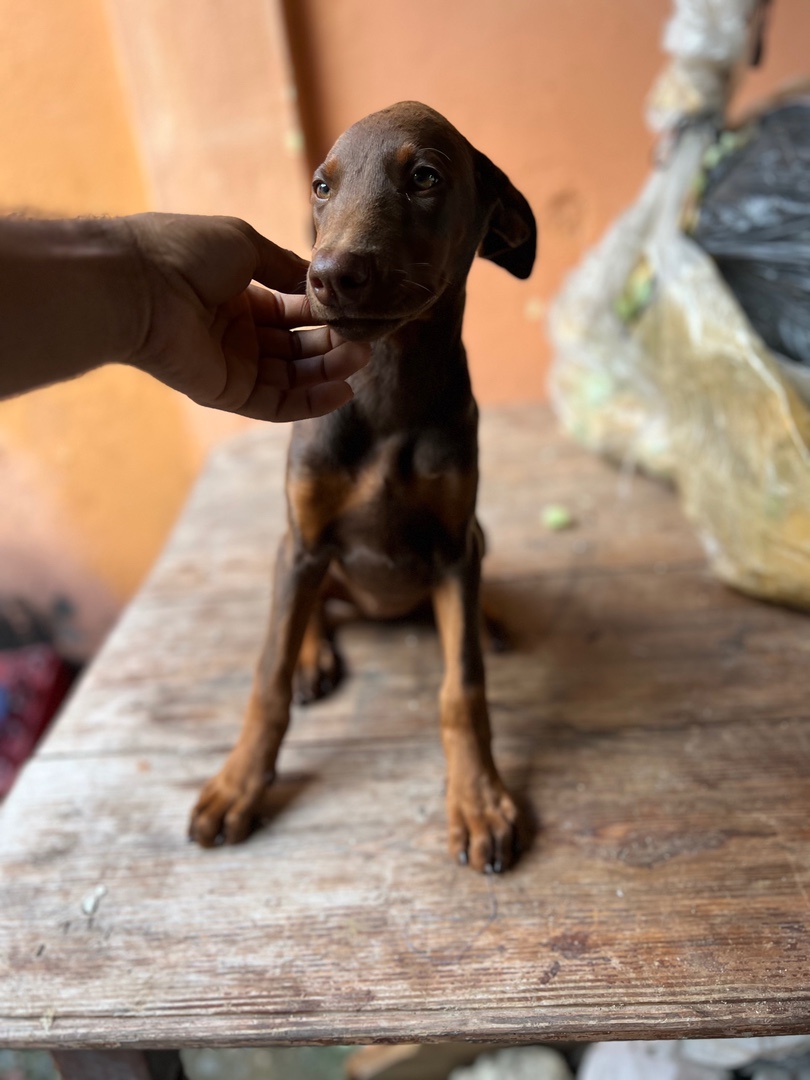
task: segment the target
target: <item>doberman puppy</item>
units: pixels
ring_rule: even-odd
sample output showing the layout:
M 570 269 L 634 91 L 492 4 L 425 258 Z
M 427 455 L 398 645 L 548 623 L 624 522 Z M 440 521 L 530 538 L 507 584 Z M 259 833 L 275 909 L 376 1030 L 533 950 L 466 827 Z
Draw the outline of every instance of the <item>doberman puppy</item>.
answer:
M 441 733 L 447 764 L 447 805 L 450 854 L 480 871 L 501 871 L 512 861 L 516 811 L 493 762 L 480 635 L 479 586 L 484 543 L 476 517 L 478 416 L 461 338 L 466 278 L 476 252 L 524 279 L 533 269 L 537 229 L 528 203 L 501 171 L 432 108 L 404 101 L 361 120 L 340 137 L 314 176 L 311 195 L 317 234 L 306 287 L 312 313 L 348 338 L 373 342 L 371 362 L 353 378 L 354 399 L 335 413 L 294 425 L 287 470 L 288 530 L 278 550 L 270 624 L 240 737 L 221 771 L 205 785 L 192 815 L 190 833 L 202 845 L 243 840 L 248 835 L 264 789 L 272 781 L 295 687 L 301 700 L 317 697 L 337 679 L 338 661 L 324 624 L 323 605 L 331 596 L 350 600 L 363 615 L 378 618 L 399 617 L 431 599 L 443 647 L 445 672 L 440 698 Z

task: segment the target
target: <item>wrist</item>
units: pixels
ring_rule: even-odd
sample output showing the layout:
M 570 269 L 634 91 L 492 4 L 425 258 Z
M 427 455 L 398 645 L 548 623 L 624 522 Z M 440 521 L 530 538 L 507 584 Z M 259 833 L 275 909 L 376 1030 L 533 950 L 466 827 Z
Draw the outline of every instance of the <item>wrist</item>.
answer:
M 47 221 L 18 219 L 0 220 L 0 353 L 4 359 L 0 376 L 0 393 L 14 393 L 76 375 L 110 361 L 125 362 L 138 347 L 149 315 L 144 278 L 136 243 L 123 219 L 86 219 Z
M 113 218 L 87 218 L 65 223 L 70 227 L 64 237 L 54 233 L 51 256 L 68 269 L 75 283 L 70 287 L 86 331 L 87 354 L 95 367 L 108 362 L 128 363 L 138 351 L 147 332 L 149 317 L 148 291 L 143 260 L 133 231 L 125 217 Z

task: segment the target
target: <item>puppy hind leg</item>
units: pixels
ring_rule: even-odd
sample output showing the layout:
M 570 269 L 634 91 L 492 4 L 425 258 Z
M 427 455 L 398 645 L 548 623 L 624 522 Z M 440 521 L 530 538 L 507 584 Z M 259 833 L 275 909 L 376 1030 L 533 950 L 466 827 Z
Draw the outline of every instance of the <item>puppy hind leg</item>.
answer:
M 307 705 L 328 695 L 336 689 L 342 680 L 345 671 L 343 662 L 335 643 L 335 627 L 330 620 L 326 607 L 326 597 L 321 591 L 307 624 L 293 681 L 293 700 L 298 705 Z

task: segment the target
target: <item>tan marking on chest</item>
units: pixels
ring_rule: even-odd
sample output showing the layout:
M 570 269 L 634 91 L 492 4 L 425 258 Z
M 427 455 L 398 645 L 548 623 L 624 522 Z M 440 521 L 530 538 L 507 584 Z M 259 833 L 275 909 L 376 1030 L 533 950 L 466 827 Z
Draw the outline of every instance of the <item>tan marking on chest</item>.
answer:
M 347 472 L 309 474 L 291 481 L 288 490 L 292 517 L 307 547 L 316 546 L 329 526 L 341 518 L 367 510 L 372 513 L 375 506 L 385 500 L 397 504 L 401 510 L 428 511 L 452 534 L 456 535 L 466 527 L 474 512 L 477 481 L 476 472 L 464 473 L 454 469 L 430 476 L 416 474 L 405 479 L 395 468 L 397 446 L 383 446 L 377 457 L 354 478 Z
M 376 463 L 364 470 L 355 478 L 345 472 L 320 473 L 298 478 L 290 483 L 288 490 L 292 517 L 307 547 L 315 547 L 320 540 L 326 528 L 347 513 L 359 507 L 371 504 L 378 495 L 385 480 L 383 472 Z
M 451 535 L 458 535 L 467 525 L 474 512 L 477 486 L 477 478 L 475 472 L 465 473 L 455 469 L 433 476 L 416 476 L 408 486 L 410 498 L 414 505 L 429 510 L 444 526 Z

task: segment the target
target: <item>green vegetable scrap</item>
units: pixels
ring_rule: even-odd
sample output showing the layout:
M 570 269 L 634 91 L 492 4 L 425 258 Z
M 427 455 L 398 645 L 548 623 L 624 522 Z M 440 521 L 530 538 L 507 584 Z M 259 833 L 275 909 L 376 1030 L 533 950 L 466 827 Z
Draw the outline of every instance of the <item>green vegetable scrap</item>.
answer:
M 554 504 L 544 508 L 542 512 L 542 520 L 545 527 L 552 531 L 560 531 L 573 527 L 576 523 L 574 518 L 570 511 L 565 507 L 561 505 Z
M 648 305 L 653 295 L 655 283 L 655 278 L 651 265 L 643 255 L 629 275 L 621 292 L 614 302 L 614 310 L 616 314 L 623 323 L 628 324 L 638 318 Z

